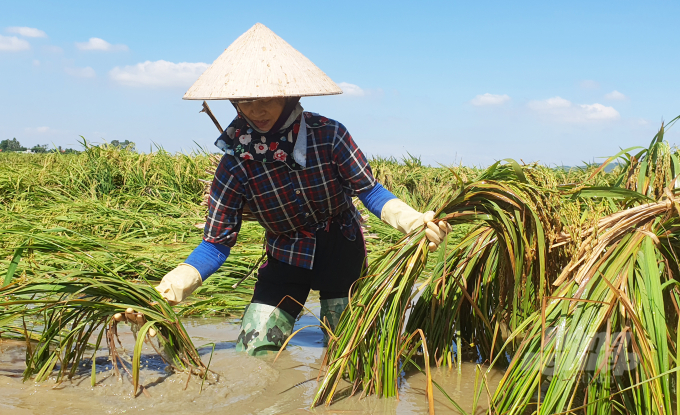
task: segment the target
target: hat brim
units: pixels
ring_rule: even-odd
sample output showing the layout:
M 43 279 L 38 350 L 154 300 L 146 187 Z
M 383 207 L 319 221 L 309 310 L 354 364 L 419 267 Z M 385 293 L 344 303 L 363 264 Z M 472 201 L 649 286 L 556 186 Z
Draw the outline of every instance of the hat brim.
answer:
M 342 94 L 343 90 L 306 57 L 265 26 L 258 23 L 242 35 L 228 47 L 198 79 L 182 97 L 186 100 L 229 100 L 280 97 L 298 97 L 332 95 Z

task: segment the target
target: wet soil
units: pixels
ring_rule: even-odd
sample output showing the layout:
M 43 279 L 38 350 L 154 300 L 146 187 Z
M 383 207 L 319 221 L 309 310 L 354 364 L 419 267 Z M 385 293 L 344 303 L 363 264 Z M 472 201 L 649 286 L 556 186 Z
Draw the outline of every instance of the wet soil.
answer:
M 97 381 L 95 388 L 90 385 L 91 361 L 84 362 L 78 377 L 55 385 L 54 377 L 37 385 L 32 381 L 22 382 L 22 373 L 25 367 L 25 343 L 0 339 L 0 414 L 89 414 L 93 413 L 116 414 L 129 413 L 168 414 L 305 414 L 309 413 L 330 414 L 419 414 L 428 412 L 424 374 L 414 373 L 405 375 L 398 398 L 344 397 L 329 407 L 309 408 L 319 385 L 317 379 L 324 352 L 321 330 L 315 328 L 303 330 L 293 340 L 275 363 L 273 355 L 255 358 L 235 351 L 235 342 L 239 332 L 238 322 L 215 318 L 192 318 L 184 321 L 188 332 L 197 346 L 215 342 L 216 346 L 210 368 L 220 376 L 208 377 L 200 394 L 201 380 L 182 373 L 172 373 L 150 347 L 143 351 L 141 379 L 149 396 L 142 394 L 133 397 L 131 380 L 125 375 L 120 379 L 116 377 L 104 350 L 96 359 Z M 471 413 L 475 392 L 475 364 L 464 362 L 461 375 L 457 369 L 433 368 L 433 378 L 466 412 Z M 453 405 L 435 388 L 435 408 L 437 413 L 458 413 Z M 132 332 L 121 326 L 119 330 L 127 355 L 131 354 L 133 343 Z M 489 397 L 485 388 L 481 393 L 476 413 L 484 413 Z M 500 372 L 491 372 L 488 376 L 489 389 L 492 393 L 501 377 Z M 314 317 L 307 315 L 298 320 L 296 328 L 315 323 Z M 206 363 L 210 357 L 212 345 L 199 348 Z M 318 314 L 318 301 L 307 305 Z

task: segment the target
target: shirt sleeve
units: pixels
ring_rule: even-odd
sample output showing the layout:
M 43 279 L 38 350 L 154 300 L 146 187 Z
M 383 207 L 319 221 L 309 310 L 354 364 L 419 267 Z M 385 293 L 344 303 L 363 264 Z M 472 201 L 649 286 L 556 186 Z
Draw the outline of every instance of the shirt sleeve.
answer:
M 193 266 L 199 273 L 203 281 L 204 281 L 221 267 L 228 257 L 230 252 L 230 248 L 224 245 L 208 243 L 204 239 L 192 252 L 184 262 L 186 264 Z
M 225 154 L 217 167 L 210 190 L 208 209 L 204 231 L 204 240 L 209 243 L 225 245 L 231 247 L 236 243 L 238 233 L 241 227 L 243 206 L 245 202 L 245 193 L 244 186 L 231 171 L 229 167 L 231 156 Z
M 336 164 L 346 192 L 351 196 L 356 196 L 360 193 L 370 190 L 374 187 L 377 182 L 373 176 L 366 157 L 358 147 L 349 133 L 342 124 L 338 124 L 338 128 L 335 137 L 333 147 L 333 160 Z
M 378 218 L 381 219 L 383 206 L 390 200 L 398 198 L 385 188 L 377 181 L 376 184 L 371 190 L 362 192 L 358 194 L 358 197 L 365 207 Z

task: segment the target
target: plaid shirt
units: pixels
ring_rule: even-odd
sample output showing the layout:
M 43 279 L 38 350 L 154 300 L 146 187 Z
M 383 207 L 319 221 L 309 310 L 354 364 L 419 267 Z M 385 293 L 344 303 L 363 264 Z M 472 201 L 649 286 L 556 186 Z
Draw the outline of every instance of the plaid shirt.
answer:
M 359 193 L 372 189 L 376 183 L 367 160 L 343 125 L 336 121 L 304 112 L 307 130 L 306 168 L 295 171 L 282 162 L 263 163 L 235 157 L 229 154 L 224 155 L 216 171 L 210 191 L 209 208 L 203 238 L 209 242 L 234 246 L 241 223 L 241 214 L 245 203 L 266 231 L 267 250 L 274 258 L 294 266 L 312 269 L 316 245 L 315 232 L 328 225 L 330 218 L 339 222 L 343 233 L 349 240 L 354 240 L 360 230 L 359 221 L 360 215 L 350 199 Z

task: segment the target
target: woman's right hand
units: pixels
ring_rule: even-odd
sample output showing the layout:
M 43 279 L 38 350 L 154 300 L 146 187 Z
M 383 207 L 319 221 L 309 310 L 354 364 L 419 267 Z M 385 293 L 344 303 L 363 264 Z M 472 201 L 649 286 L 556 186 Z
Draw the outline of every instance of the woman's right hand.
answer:
M 168 302 L 172 307 L 182 301 L 202 285 L 202 279 L 198 270 L 189 264 L 182 263 L 163 277 L 160 284 L 155 288 Z

